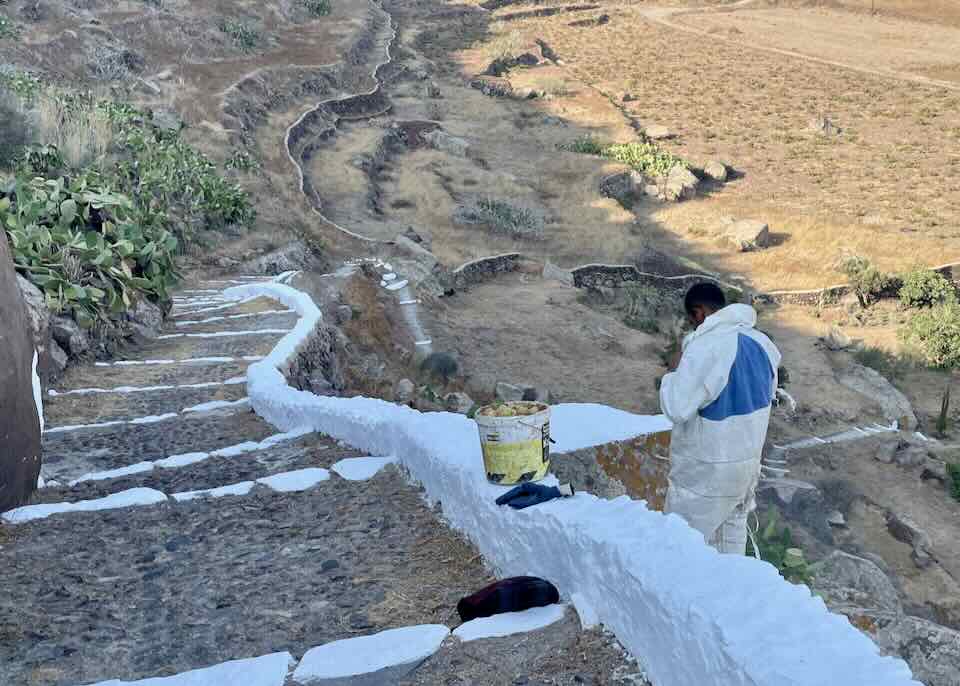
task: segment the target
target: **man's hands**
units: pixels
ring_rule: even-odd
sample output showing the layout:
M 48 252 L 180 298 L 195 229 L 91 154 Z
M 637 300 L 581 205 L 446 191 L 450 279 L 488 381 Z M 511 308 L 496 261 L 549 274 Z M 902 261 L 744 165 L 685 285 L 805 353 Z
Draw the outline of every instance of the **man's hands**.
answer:
M 669 357 L 668 362 L 668 370 L 671 372 L 676 371 L 681 361 L 683 352 L 681 350 L 677 350 Z

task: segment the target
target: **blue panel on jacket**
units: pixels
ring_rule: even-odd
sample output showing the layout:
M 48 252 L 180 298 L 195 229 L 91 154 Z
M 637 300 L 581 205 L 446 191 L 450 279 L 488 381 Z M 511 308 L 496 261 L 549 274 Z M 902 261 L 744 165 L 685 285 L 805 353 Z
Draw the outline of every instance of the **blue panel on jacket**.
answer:
M 717 398 L 707 406 L 699 410 L 699 415 L 707 420 L 720 421 L 733 416 L 747 415 L 769 406 L 772 400 L 774 374 L 768 356 L 761 345 L 749 336 L 739 333 L 737 353 L 726 385 Z

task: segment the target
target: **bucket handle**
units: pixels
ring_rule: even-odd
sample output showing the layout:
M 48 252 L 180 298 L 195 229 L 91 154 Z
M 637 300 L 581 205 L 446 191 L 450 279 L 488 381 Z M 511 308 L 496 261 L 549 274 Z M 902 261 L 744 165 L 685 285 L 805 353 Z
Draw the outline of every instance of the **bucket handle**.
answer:
M 540 427 L 533 425 L 528 424 L 518 419 L 517 423 L 532 429 L 536 431 L 540 431 Z M 555 444 L 557 442 L 553 438 L 548 435 L 547 438 L 551 444 Z

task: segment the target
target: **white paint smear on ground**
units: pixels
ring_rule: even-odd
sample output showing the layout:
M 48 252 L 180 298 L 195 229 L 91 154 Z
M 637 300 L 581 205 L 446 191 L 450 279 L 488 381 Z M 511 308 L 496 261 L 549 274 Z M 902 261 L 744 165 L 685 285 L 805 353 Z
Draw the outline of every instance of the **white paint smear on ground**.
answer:
M 56 514 L 108 510 L 143 505 L 150 505 L 167 501 L 167 496 L 163 493 L 154 489 L 146 488 L 133 488 L 98 499 L 80 501 L 71 503 L 56 503 L 25 506 L 3 513 L 2 517 L 5 522 L 12 524 L 18 524 L 38 519 L 42 519 Z
M 232 315 L 224 315 L 211 317 L 199 320 L 192 320 L 176 321 L 174 326 L 181 327 L 191 325 L 203 324 L 233 319 L 239 319 L 278 314 L 293 314 L 294 311 L 287 309 L 277 309 L 275 310 L 267 310 L 255 312 Z
M 225 401 L 221 400 L 202 403 L 197 405 L 185 408 L 181 411 L 184 413 L 194 413 L 209 412 L 217 410 L 232 408 L 240 408 L 249 406 L 250 402 L 248 396 L 240 399 L 232 401 Z
M 489 617 L 476 619 L 465 623 L 453 631 L 453 635 L 465 642 L 486 638 L 501 637 L 538 630 L 564 619 L 566 606 L 561 604 L 554 604 L 549 606 L 533 608 L 525 611 L 499 614 Z
M 156 677 L 131 682 L 114 680 L 100 682 L 91 686 L 283 686 L 288 673 L 294 662 L 292 655 L 286 651 L 258 657 L 231 661 L 166 677 Z
M 307 468 L 278 474 L 258 479 L 255 482 L 266 486 L 277 492 L 296 492 L 306 490 L 330 478 L 330 474 L 328 470 L 321 468 Z
M 127 420 L 116 420 L 99 423 L 69 425 L 47 429 L 44 433 L 44 435 L 90 429 L 97 429 L 120 425 L 139 425 L 156 423 L 168 420 L 179 416 L 178 413 L 167 413 L 160 415 L 153 415 Z
M 751 558 L 719 554 L 678 516 L 660 514 L 625 496 L 607 501 L 586 492 L 524 510 L 497 507 L 493 500 L 505 490 L 486 482 L 476 424 L 465 416 L 442 412 L 425 413 L 377 399 L 321 397 L 289 387 L 281 371 L 321 320 L 320 312 L 308 295 L 277 283 L 229 288 L 227 297 L 268 296 L 298 311 L 301 317 L 293 331 L 279 341 L 268 357 L 248 368 L 248 392 L 256 412 L 280 429 L 306 425 L 374 455 L 396 454 L 432 503 L 440 503 L 447 522 L 468 535 L 487 561 L 505 576 L 531 574 L 552 580 L 564 597 L 576 597 L 578 611 L 605 624 L 643 664 L 652 681 L 660 686 L 701 686 L 708 684 L 819 686 L 836 683 L 881 686 L 919 686 L 903 659 L 881 656 L 877 645 L 842 616 L 829 612 L 822 599 L 813 597 L 807 587 L 786 583 L 771 565 Z M 670 426 L 664 418 L 639 416 L 597 405 L 561 405 L 553 407 L 552 425 L 558 453 L 656 432 Z
M 331 470 L 338 474 L 342 478 L 353 481 L 363 481 L 368 480 L 388 464 L 396 463 L 399 460 L 394 456 L 388 456 L 386 457 L 367 457 L 345 458 L 335 463 L 331 466 Z
M 99 472 L 87 473 L 69 482 L 69 486 L 73 486 L 79 483 L 87 481 L 96 481 L 105 480 L 149 472 L 154 469 L 154 463 L 149 461 L 144 461 L 135 464 L 114 469 Z
M 71 395 L 79 395 L 113 393 L 125 394 L 130 393 L 155 392 L 166 390 L 185 390 L 211 388 L 223 385 L 238 385 L 246 383 L 246 376 L 235 376 L 222 381 L 207 382 L 177 385 L 135 386 L 121 386 L 109 388 L 84 388 L 58 391 L 53 389 L 48 390 L 48 394 L 52 397 Z
M 177 501 L 187 501 L 199 498 L 206 497 L 214 498 L 228 496 L 240 496 L 248 494 L 255 485 L 253 481 L 246 481 L 214 488 L 175 493 L 170 496 Z
M 293 680 L 300 684 L 309 684 L 315 680 L 342 678 L 372 673 L 387 668 L 419 663 L 436 652 L 449 633 L 449 629 L 444 625 L 433 624 L 414 626 L 388 630 L 371 635 L 339 640 L 307 650 L 293 674 Z

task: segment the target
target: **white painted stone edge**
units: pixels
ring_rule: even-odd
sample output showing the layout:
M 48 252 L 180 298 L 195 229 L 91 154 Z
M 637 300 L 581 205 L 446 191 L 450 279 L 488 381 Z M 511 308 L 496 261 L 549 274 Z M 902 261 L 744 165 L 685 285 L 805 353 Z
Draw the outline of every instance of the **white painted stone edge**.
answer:
M 321 397 L 289 387 L 283 373 L 322 317 L 310 296 L 280 283 L 237 286 L 224 291 L 227 298 L 269 296 L 301 314 L 298 322 L 265 359 L 248 367 L 248 393 L 255 411 L 282 431 L 306 425 L 372 454 L 396 454 L 433 503 L 439 501 L 449 523 L 469 536 L 489 563 L 505 575 L 534 574 L 552 581 L 565 597 L 577 596 L 577 607 L 604 624 L 641 663 L 657 686 L 701 686 L 709 682 L 737 686 L 820 686 L 826 683 L 868 683 L 872 686 L 919 686 L 903 659 L 881 656 L 877 646 L 843 617 L 829 612 L 821 599 L 813 597 L 808 588 L 785 583 L 771 565 L 750 558 L 719 555 L 679 517 L 649 511 L 643 502 L 623 497 L 606 501 L 586 493 L 519 512 L 497 507 L 492 500 L 503 490 L 486 483 L 475 424 L 461 414 L 423 413 L 378 399 Z

